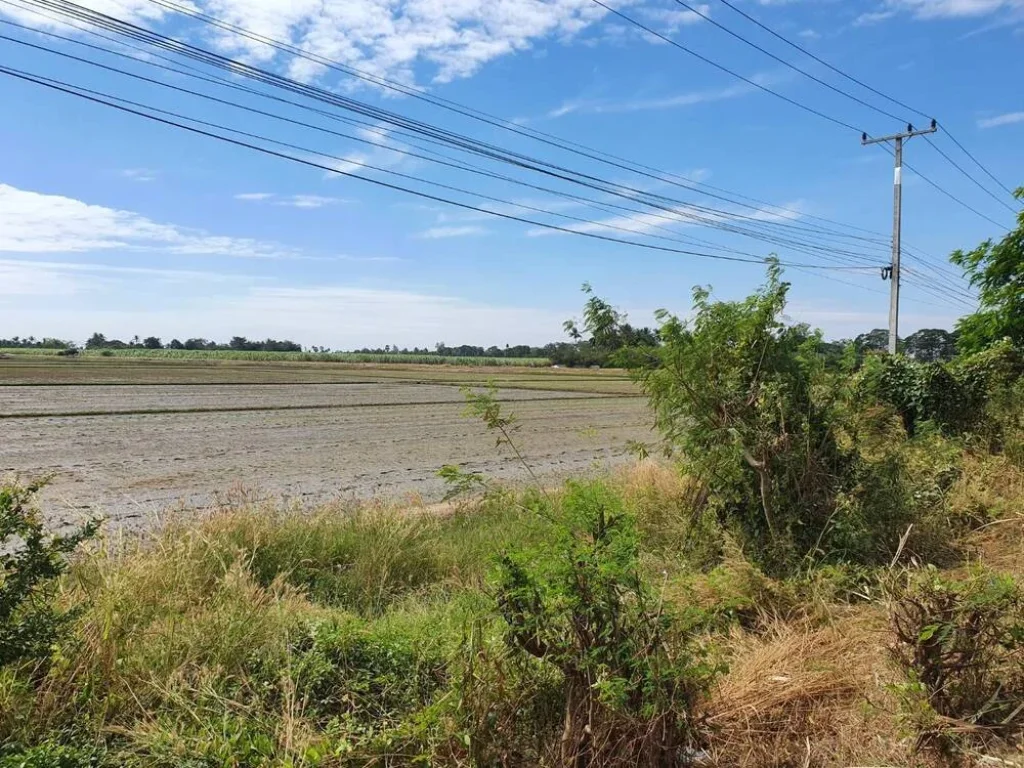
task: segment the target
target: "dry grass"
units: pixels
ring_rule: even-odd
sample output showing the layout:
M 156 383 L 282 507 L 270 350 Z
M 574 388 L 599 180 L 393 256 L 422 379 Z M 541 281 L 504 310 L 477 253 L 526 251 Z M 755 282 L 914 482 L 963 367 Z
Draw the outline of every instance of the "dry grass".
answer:
M 745 768 L 763 768 L 774 766 L 908 765 L 912 758 L 908 747 L 897 735 L 892 716 L 885 712 L 884 686 L 890 675 L 886 652 L 886 626 L 883 612 L 877 607 L 863 607 L 824 627 L 800 623 L 777 623 L 766 634 L 736 634 L 730 642 L 731 668 L 714 691 L 708 708 L 712 765 Z
M 990 568 L 1019 576 L 1024 576 L 1024 469 L 1003 456 L 983 456 L 967 455 L 964 460 L 964 471 L 949 495 L 952 512 L 973 521 L 979 528 L 968 538 L 978 559 Z

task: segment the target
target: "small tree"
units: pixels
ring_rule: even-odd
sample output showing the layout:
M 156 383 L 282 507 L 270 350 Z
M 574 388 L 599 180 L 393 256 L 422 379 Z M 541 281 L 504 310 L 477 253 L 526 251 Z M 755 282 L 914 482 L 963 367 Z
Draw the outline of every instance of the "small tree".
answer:
M 965 353 L 977 352 L 1006 337 L 1019 348 L 1024 347 L 1024 210 L 1018 214 L 1016 228 L 1008 233 L 997 243 L 987 240 L 971 251 L 956 250 L 950 257 L 951 262 L 962 268 L 970 284 L 978 291 L 979 310 L 957 322 L 958 348 Z M 1017 200 L 1024 200 L 1024 186 L 1015 192 Z
M 153 350 L 158 349 L 162 349 L 163 345 L 159 337 L 150 336 L 152 337 L 146 337 L 143 341 L 143 346 L 144 348 Z
M 82 541 L 93 536 L 98 526 L 94 520 L 72 535 L 48 537 L 32 502 L 43 483 L 36 483 L 26 486 L 12 485 L 0 487 L 0 551 L 4 552 L 0 557 L 0 667 L 27 658 L 42 658 L 48 655 L 51 647 L 72 614 L 60 611 L 53 606 L 52 593 L 54 580 L 64 572 L 67 566 L 66 558 Z
M 821 339 L 803 326 L 787 326 L 781 320 L 789 285 L 781 281 L 777 262 L 769 265 L 767 284 L 746 300 L 737 302 L 714 302 L 706 288 L 694 288 L 694 318 L 687 322 L 660 310 L 660 365 L 641 369 L 640 378 L 654 408 L 658 428 L 669 443 L 680 449 L 691 470 L 712 489 L 724 522 L 738 530 L 749 545 L 750 555 L 771 568 L 784 567 L 794 555 L 805 555 L 823 542 L 823 535 L 833 516 L 836 496 L 848 476 L 851 458 L 838 447 L 829 398 L 813 399 L 812 386 L 822 361 L 817 352 Z

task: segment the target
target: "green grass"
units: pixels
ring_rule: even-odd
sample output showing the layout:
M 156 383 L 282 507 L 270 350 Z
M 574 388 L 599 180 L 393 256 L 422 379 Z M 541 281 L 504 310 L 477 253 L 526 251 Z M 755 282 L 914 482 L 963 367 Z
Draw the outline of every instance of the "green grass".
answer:
M 149 538 L 106 542 L 83 554 L 60 584 L 58 603 L 80 608 L 69 635 L 58 644 L 48 664 L 0 667 L 0 768 L 328 768 L 404 766 L 552 765 L 543 755 L 558 744 L 564 688 L 549 666 L 511 652 L 494 598 L 494 563 L 510 546 L 538 553 L 556 545 L 549 517 L 529 512 L 529 490 L 525 496 L 504 492 L 453 508 L 399 509 L 378 505 L 328 505 L 311 512 L 272 506 L 223 508 L 200 520 L 176 520 Z M 891 706 L 883 606 L 876 600 L 851 606 L 873 590 L 841 569 L 822 569 L 787 582 L 771 580 L 738 553 L 727 532 L 702 517 L 700 486 L 676 470 L 648 462 L 600 481 L 636 516 L 643 569 L 671 614 L 708 616 L 708 639 L 735 668 L 708 704 L 710 765 L 761 768 L 785 753 L 802 765 L 812 743 L 822 766 L 919 764 Z M 1001 557 L 1020 571 L 1022 471 L 1003 460 L 955 486 L 950 500 L 977 508 L 1012 510 L 985 557 Z M 546 509 L 557 520 L 561 493 L 552 488 Z
M 405 353 L 388 354 L 284 352 L 225 350 L 121 349 L 83 350 L 77 357 L 109 357 L 147 359 L 274 361 L 356 363 L 379 364 L 404 364 L 427 365 L 545 367 L 550 366 L 550 361 L 545 358 L 463 357 Z M 59 356 L 60 350 L 32 348 L 0 348 L 0 354 L 15 356 Z

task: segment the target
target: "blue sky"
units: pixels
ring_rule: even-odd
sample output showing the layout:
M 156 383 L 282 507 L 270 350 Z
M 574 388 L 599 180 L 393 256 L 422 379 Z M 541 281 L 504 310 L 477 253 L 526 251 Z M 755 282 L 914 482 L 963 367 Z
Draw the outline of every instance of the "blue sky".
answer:
M 0 292 L 0 335 L 49 335 L 82 340 L 95 330 L 113 336 L 283 337 L 327 346 L 541 343 L 562 337 L 561 322 L 578 311 L 584 280 L 643 324 L 659 306 L 685 313 L 693 284 L 710 284 L 723 299 L 745 295 L 763 278 L 762 266 L 647 250 L 548 231 L 376 187 L 367 181 L 267 157 L 0 75 Z M 814 117 L 650 37 L 588 0 L 199 0 L 196 6 L 223 20 L 451 100 L 645 165 L 788 209 L 745 208 L 599 163 L 372 86 L 162 9 L 150 0 L 92 0 L 82 4 L 365 102 L 633 188 L 792 226 L 823 226 L 822 217 L 886 235 L 891 225 L 892 159 L 876 147 L 861 147 L 858 134 Z M 1024 0 L 733 0 L 744 10 L 845 71 L 937 118 L 1009 187 L 1024 184 L 1024 95 L 1018 81 L 1024 42 Z M 587 209 L 547 193 L 438 166 L 393 150 L 419 151 L 380 123 L 363 132 L 297 109 L 209 86 L 203 91 L 364 138 L 362 143 L 228 108 L 0 39 L 0 63 L 309 148 L 316 163 L 497 210 L 572 227 L 559 213 L 591 219 L 590 231 L 657 244 L 665 226 L 676 236 L 800 263 L 816 261 L 806 254 L 701 226 L 685 215 L 669 220 Z M 853 103 L 751 49 L 669 0 L 620 0 L 614 7 L 761 84 L 876 135 L 898 131 L 902 124 Z M 885 325 L 889 290 L 875 270 L 831 272 L 792 270 L 791 318 L 811 322 L 837 338 Z M 904 242 L 935 260 L 1005 230 L 952 202 L 908 171 L 904 186 Z M 906 148 L 907 162 L 1006 229 L 1013 215 L 964 177 L 921 138 Z M 851 90 L 902 118 L 905 111 L 856 88 L 753 26 L 718 0 L 705 0 L 697 9 L 831 83 Z M 923 290 L 930 273 L 914 272 L 904 289 L 903 330 L 951 325 L 966 307 Z M 196 82 L 5 25 L 0 33 L 193 88 Z M 488 169 L 613 205 L 622 200 L 481 160 Z M 91 41 L 85 34 L 6 3 L 0 13 L 21 24 Z M 388 170 L 554 212 L 544 216 L 385 174 Z M 1013 202 L 940 132 L 934 142 L 1011 206 Z M 886 246 L 869 246 L 882 264 Z

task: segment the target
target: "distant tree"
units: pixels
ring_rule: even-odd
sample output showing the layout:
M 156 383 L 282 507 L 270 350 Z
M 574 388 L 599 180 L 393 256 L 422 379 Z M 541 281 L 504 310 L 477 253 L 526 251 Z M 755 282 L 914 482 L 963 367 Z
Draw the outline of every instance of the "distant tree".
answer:
M 160 338 L 153 336 L 144 338 L 142 343 L 143 347 L 147 349 L 162 349 L 163 345 Z
M 170 341 L 167 346 L 169 349 L 173 349 L 180 350 L 185 348 L 183 343 L 179 340 L 175 338 Z
M 233 350 L 246 350 L 250 348 L 250 343 L 244 336 L 235 336 L 231 338 L 228 347 Z
M 184 343 L 184 349 L 191 350 L 202 350 L 207 348 L 208 343 L 206 339 L 202 338 L 189 338 Z
M 888 346 L 888 330 L 884 329 L 875 329 L 870 332 L 858 335 L 854 340 L 854 345 L 857 351 L 861 354 L 872 351 L 878 351 L 883 352 L 887 350 Z
M 105 348 L 107 345 L 106 337 L 102 334 L 97 332 L 92 335 L 86 342 L 85 349 L 96 349 Z
M 904 353 L 920 362 L 935 362 L 952 360 L 956 353 L 956 336 L 952 333 L 942 329 L 921 329 L 902 340 L 902 348 Z
M 978 291 L 979 305 L 978 311 L 959 320 L 956 327 L 958 334 L 957 346 L 960 351 L 967 353 L 977 352 L 1004 338 L 1009 338 L 1017 348 L 1024 348 L 1024 209 L 1017 215 L 1017 227 L 1008 233 L 996 244 L 990 239 L 983 242 L 975 249 L 967 252 L 957 250 L 949 257 L 952 263 L 962 268 L 970 284 Z M 1014 193 L 1018 200 L 1024 200 L 1024 186 Z

